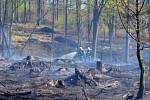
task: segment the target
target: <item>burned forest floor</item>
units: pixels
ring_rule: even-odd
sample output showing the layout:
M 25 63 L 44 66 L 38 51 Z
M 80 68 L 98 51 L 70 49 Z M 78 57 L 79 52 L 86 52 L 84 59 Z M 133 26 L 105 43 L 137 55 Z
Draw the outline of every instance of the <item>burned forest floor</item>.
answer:
M 124 100 L 129 97 L 135 99 L 139 84 L 139 70 L 135 68 L 133 70 L 132 65 L 122 65 L 103 63 L 103 68 L 101 72 L 100 71 L 96 69 L 96 67 L 94 63 L 84 63 L 72 61 L 68 62 L 64 60 L 56 60 L 52 62 L 44 61 L 38 58 L 33 58 L 32 56 L 32 65 L 28 65 L 25 57 L 24 59 L 23 59 L 14 63 L 7 64 L 5 60 L 1 60 L 0 81 L 0 99 L 3 100 L 59 100 Z M 150 96 L 150 77 L 148 74 L 146 77 L 146 82 L 145 80 L 146 87 L 144 95 L 145 99 L 143 100 L 147 100 Z M 125 69 L 121 68 L 124 67 L 131 67 L 127 69 Z
M 10 57 L 5 59 L 2 56 L 0 59 L 0 100 L 127 100 L 136 99 L 136 95 L 139 87 L 139 72 L 140 72 L 136 58 L 136 47 L 135 43 L 131 39 L 129 52 L 129 63 L 124 63 L 124 59 L 125 57 L 124 52 L 125 42 L 124 38 L 113 39 L 112 51 L 108 43 L 108 39 L 99 38 L 98 43 L 97 52 L 98 58 L 101 58 L 102 62 L 102 69 L 100 72 L 96 67 L 96 62 L 86 61 L 81 61 L 76 57 L 77 49 L 77 37 L 75 33 L 70 31 L 70 34 L 65 38 L 61 30 L 56 30 L 54 37 L 53 44 L 52 41 L 51 35 L 51 30 L 44 26 L 38 27 L 37 29 L 29 28 L 27 24 L 23 29 L 22 26 L 12 28 L 12 42 L 11 51 Z M 149 100 L 150 96 L 150 64 L 149 60 L 150 54 L 149 49 L 147 49 L 143 51 L 144 53 L 144 60 L 146 68 L 145 81 L 145 85 L 144 100 Z M 82 41 L 83 48 L 87 49 L 87 47 L 91 45 L 91 42 L 86 40 Z M 26 56 L 31 56 L 31 60 L 29 64 Z

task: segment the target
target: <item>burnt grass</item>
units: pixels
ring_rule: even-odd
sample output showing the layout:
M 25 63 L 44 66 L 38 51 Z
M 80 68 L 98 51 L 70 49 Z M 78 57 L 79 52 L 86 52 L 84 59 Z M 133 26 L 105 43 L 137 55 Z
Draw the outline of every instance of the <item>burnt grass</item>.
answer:
M 6 65 L 5 68 L 0 70 L 0 100 L 88 100 L 124 100 L 126 99 L 128 95 L 133 95 L 133 100 L 135 96 L 136 98 L 136 93 L 138 89 L 139 81 L 139 73 L 138 75 L 139 70 L 137 69 L 132 69 L 128 70 L 122 69 L 120 68 L 123 67 L 128 67 L 128 65 L 122 66 L 124 65 L 120 65 L 106 64 L 108 63 L 103 64 L 103 69 L 104 67 L 106 71 L 111 68 L 113 69 L 109 72 L 105 72 L 105 71 L 99 72 L 99 70 L 95 69 L 95 64 L 90 64 L 85 62 L 83 63 L 73 61 L 72 65 L 66 62 L 68 61 L 62 60 L 62 61 L 58 63 L 58 59 L 53 62 L 43 61 L 35 57 L 33 61 L 32 59 L 32 67 L 28 67 L 26 63 L 26 60 L 24 59 L 20 61 L 14 62 L 9 65 Z M 146 80 L 145 85 L 146 83 L 145 96 L 145 100 L 150 96 L 149 76 L 146 76 Z M 57 80 L 61 80 L 64 86 L 60 87 L 54 86 L 52 82 L 56 82 Z M 75 69 L 76 67 L 81 75 L 77 76 L 76 77 Z M 71 84 L 70 80 L 77 81 L 72 83 Z M 94 84 L 91 82 L 95 82 Z

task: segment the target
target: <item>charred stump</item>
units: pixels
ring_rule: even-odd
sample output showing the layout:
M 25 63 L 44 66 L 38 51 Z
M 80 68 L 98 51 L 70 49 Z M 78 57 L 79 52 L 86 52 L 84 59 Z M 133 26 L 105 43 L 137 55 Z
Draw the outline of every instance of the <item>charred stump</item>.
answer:
M 102 71 L 102 61 L 98 60 L 96 63 L 96 69 L 100 71 L 101 73 Z

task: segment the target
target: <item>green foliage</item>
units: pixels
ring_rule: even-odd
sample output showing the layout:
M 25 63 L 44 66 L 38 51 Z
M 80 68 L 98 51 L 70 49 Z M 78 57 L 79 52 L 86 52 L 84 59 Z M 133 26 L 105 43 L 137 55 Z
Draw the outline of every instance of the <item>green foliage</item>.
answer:
M 68 21 L 70 25 L 71 25 L 75 24 L 76 18 L 77 17 L 73 14 L 70 14 L 68 17 Z
M 61 16 L 58 18 L 59 19 L 55 21 L 55 27 L 60 28 L 64 26 L 64 18 L 65 17 Z

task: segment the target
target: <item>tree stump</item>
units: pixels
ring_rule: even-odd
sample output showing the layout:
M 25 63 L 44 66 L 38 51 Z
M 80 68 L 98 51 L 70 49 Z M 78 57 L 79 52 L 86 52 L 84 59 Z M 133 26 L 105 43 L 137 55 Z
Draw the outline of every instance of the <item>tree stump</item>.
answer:
M 100 71 L 101 73 L 102 71 L 102 61 L 98 60 L 97 59 L 96 65 L 96 69 Z

